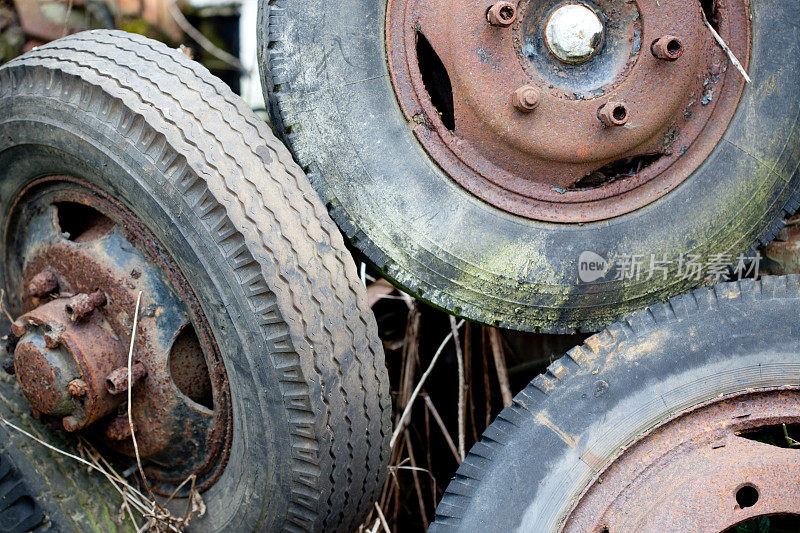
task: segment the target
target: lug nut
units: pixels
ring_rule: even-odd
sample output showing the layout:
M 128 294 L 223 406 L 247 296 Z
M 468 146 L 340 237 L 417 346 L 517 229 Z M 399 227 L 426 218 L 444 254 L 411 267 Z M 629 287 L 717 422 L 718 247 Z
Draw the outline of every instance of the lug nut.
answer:
M 71 396 L 76 397 L 82 397 L 86 395 L 88 390 L 88 386 L 84 380 L 78 378 L 71 381 L 68 386 L 68 390 Z
M 538 89 L 530 85 L 526 85 L 517 89 L 512 95 L 512 104 L 520 111 L 528 113 L 534 110 L 539 104 L 540 94 Z
M 487 19 L 490 24 L 494 26 L 503 26 L 503 27 L 511 25 L 517 19 L 517 9 L 515 4 L 507 1 L 499 1 L 490 7 L 487 13 Z
M 681 41 L 677 37 L 670 35 L 665 35 L 652 42 L 651 47 L 651 51 L 656 58 L 668 61 L 675 61 L 682 55 L 683 49 Z
M 83 320 L 89 316 L 96 308 L 105 305 L 107 301 L 105 294 L 99 290 L 91 294 L 79 294 L 71 298 L 65 307 L 65 311 L 73 322 L 78 322 Z
M 60 346 L 62 337 L 61 333 L 56 331 L 52 331 L 50 332 L 46 332 L 44 335 L 45 346 L 50 349 L 56 349 Z
M 32 297 L 43 298 L 57 291 L 59 286 L 57 278 L 53 272 L 49 270 L 44 270 L 33 277 L 28 286 L 28 292 Z
M 56 349 L 60 346 L 64 329 L 63 325 L 56 323 L 46 323 L 45 328 L 44 339 L 46 347 L 50 349 Z
M 618 126 L 624 125 L 628 119 L 628 112 L 626 104 L 622 102 L 607 102 L 598 109 L 597 115 L 600 121 L 607 127 Z
M 66 431 L 70 432 L 74 432 L 80 429 L 80 420 L 76 417 L 71 415 L 63 418 L 62 421 L 62 425 Z
M 111 395 L 118 395 L 128 390 L 128 369 L 126 365 L 125 367 L 120 367 L 112 371 L 108 376 L 105 383 L 106 389 Z M 131 383 L 133 387 L 139 381 L 147 375 L 147 369 L 139 362 L 135 362 L 131 368 Z
M 27 324 L 20 320 L 16 320 L 12 325 L 11 330 L 14 336 L 18 338 L 22 337 L 27 331 Z

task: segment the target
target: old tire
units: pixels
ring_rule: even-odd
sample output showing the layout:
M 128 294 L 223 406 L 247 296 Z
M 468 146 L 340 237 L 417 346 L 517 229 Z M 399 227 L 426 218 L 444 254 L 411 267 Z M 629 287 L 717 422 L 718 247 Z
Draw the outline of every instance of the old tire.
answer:
M 785 395 L 783 407 L 796 411 L 800 377 L 800 338 L 794 325 L 800 298 L 800 276 L 788 276 L 721 284 L 710 290 L 700 289 L 637 313 L 597 334 L 556 362 L 517 395 L 512 405 L 502 411 L 460 466 L 439 505 L 431 531 L 559 531 L 589 486 L 603 486 L 614 481 L 607 476 L 609 465 L 628 450 L 637 450 L 633 443 L 676 418 L 703 405 L 768 390 Z M 710 499 L 710 493 L 702 489 L 695 500 L 681 501 L 682 528 L 648 526 L 635 521 L 623 525 L 606 523 L 597 510 L 591 525 L 584 523 L 581 531 L 720 531 L 731 527 L 702 528 L 690 509 Z M 674 476 L 645 502 L 644 508 L 632 509 L 629 518 L 638 520 L 669 507 L 682 484 Z M 726 484 L 726 505 L 713 513 L 737 511 L 748 517 L 732 497 L 745 480 L 727 479 L 723 473 L 718 480 Z M 714 449 L 723 450 L 726 442 L 720 434 L 721 445 L 714 445 L 714 435 L 705 447 L 709 463 Z M 636 497 L 634 480 L 622 491 L 623 497 Z M 769 424 L 796 423 L 796 415 L 772 420 Z M 784 481 L 793 491 L 797 481 L 785 472 Z M 798 513 L 797 500 L 781 513 Z
M 136 35 L 113 31 L 89 31 L 42 46 L 0 68 L 0 219 L 5 220 L 18 193 L 40 176 L 70 176 L 112 197 L 142 221 L 183 273 L 209 321 L 221 353 L 230 388 L 233 425 L 229 460 L 219 479 L 202 494 L 209 511 L 192 525 L 203 531 L 352 530 L 370 506 L 386 475 L 390 401 L 383 352 L 363 287 L 341 237 L 303 173 L 269 130 L 223 83 L 178 51 Z M 2 382 L 3 416 L 50 439 L 49 429 L 11 405 L 21 396 L 12 379 Z M 13 440 L 23 457 L 36 464 L 39 446 L 16 434 Z M 13 313 L 21 312 L 15 281 L 0 273 Z M 51 454 L 63 475 L 80 477 L 85 468 Z M 80 516 L 76 499 L 58 489 L 53 497 L 73 506 L 66 516 Z M 19 253 L 3 241 L 3 260 Z M 73 521 L 59 527 L 86 529 Z
M 403 114 L 393 88 L 385 51 L 386 1 L 354 0 L 333 3 L 320 0 L 260 1 L 260 63 L 264 90 L 276 128 L 327 203 L 333 217 L 354 244 L 397 285 L 430 304 L 475 321 L 507 328 L 545 332 L 596 331 L 618 316 L 688 290 L 693 284 L 673 275 L 680 254 L 697 254 L 701 258 L 746 252 L 751 246 L 768 243 L 781 227 L 781 219 L 799 207 L 797 165 L 799 104 L 793 94 L 800 80 L 794 59 L 800 45 L 789 22 L 798 16 L 797 4 L 789 0 L 751 2 L 753 35 L 750 70 L 753 83 L 748 85 L 724 137 L 704 163 L 679 187 L 646 207 L 605 221 L 582 224 L 552 224 L 514 215 L 485 203 L 457 184 L 434 162 L 412 132 L 416 124 Z M 672 263 L 668 279 L 578 282 L 578 258 L 583 251 L 595 252 L 610 261 L 623 257 L 667 257 Z

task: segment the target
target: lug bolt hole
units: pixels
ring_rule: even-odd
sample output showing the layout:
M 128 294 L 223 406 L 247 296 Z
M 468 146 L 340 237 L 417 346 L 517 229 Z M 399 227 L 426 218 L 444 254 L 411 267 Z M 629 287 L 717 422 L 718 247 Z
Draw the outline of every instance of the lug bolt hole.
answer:
M 757 488 L 751 484 L 746 484 L 739 488 L 736 492 L 735 496 L 737 503 L 741 509 L 751 507 L 756 504 L 759 498 L 759 493 Z
M 671 39 L 667 45 L 667 49 L 668 53 L 672 56 L 679 56 L 682 51 L 682 45 L 680 41 L 676 39 Z
M 613 110 L 613 116 L 615 120 L 620 121 L 624 120 L 627 116 L 627 112 L 624 106 L 616 106 Z

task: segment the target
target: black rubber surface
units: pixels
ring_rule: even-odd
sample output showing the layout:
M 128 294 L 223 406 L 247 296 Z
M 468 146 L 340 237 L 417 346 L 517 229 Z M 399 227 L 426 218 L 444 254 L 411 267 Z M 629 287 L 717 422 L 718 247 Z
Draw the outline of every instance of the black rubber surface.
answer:
M 33 530 L 44 522 L 44 514 L 39 504 L 36 500 L 36 494 L 28 485 L 18 472 L 7 454 L 0 454 L 0 531 L 15 533 L 22 533 Z
M 721 143 L 690 179 L 660 200 L 635 212 L 606 221 L 581 225 L 542 223 L 515 216 L 483 203 L 444 175 L 417 141 L 399 107 L 390 80 L 384 44 L 386 0 L 260 0 L 260 61 L 263 83 L 274 124 L 327 203 L 333 217 L 354 244 L 396 284 L 433 305 L 470 319 L 507 328 L 547 332 L 596 331 L 621 315 L 688 290 L 698 283 L 675 277 L 680 254 L 696 254 L 702 258 L 744 252 L 771 239 L 781 227 L 783 217 L 799 208 L 797 167 L 800 160 L 800 101 L 796 97 L 800 79 L 800 42 L 793 22 L 800 18 L 800 5 L 794 0 L 754 0 L 750 2 L 754 39 L 749 72 L 754 82 L 746 87 L 740 106 Z M 578 256 L 584 251 L 593 251 L 613 262 L 626 255 L 673 260 L 669 279 L 612 280 L 580 285 L 578 281 Z
M 700 289 L 636 313 L 612 325 L 550 365 L 546 373 L 535 378 L 493 422 L 459 468 L 438 507 L 430 532 L 459 531 L 557 531 L 580 493 L 622 448 L 670 416 L 712 399 L 749 390 L 783 386 L 800 387 L 800 325 L 797 320 L 800 303 L 800 275 L 723 283 L 711 289 Z
M 202 495 L 209 510 L 194 526 L 203 531 L 267 530 L 352 531 L 371 504 L 387 473 L 390 402 L 383 351 L 363 287 L 340 234 L 302 172 L 270 130 L 226 86 L 180 52 L 133 34 L 93 30 L 44 45 L 0 68 L 0 220 L 6 220 L 10 202 L 26 184 L 40 175 L 75 175 L 118 199 L 147 225 L 182 270 L 210 322 L 224 360 L 232 397 L 234 425 L 230 460 L 220 480 Z M 43 427 L 16 411 L 2 407 L 4 415 L 45 433 Z M 0 397 L 20 395 L 11 381 L 1 383 Z M 37 444 L 29 444 L 24 451 L 34 462 Z M 74 468 L 67 461 L 53 458 L 63 470 Z

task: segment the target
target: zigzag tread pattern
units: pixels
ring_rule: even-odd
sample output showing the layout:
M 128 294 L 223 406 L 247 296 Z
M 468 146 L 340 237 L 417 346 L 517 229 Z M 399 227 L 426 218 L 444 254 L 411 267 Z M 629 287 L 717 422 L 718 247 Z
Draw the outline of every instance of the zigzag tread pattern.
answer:
M 120 124 L 132 138 L 138 136 L 143 153 L 155 153 L 154 162 L 173 162 L 167 170 L 181 170 L 176 180 L 186 194 L 199 191 L 196 208 L 221 238 L 220 244 L 231 241 L 240 229 L 239 244 L 230 262 L 250 290 L 253 303 L 283 299 L 282 314 L 291 313 L 304 329 L 295 352 L 306 352 L 304 376 L 295 373 L 292 379 L 319 380 L 323 394 L 306 396 L 305 403 L 311 411 L 324 411 L 322 448 L 329 447 L 329 459 L 319 458 L 321 471 L 329 471 L 328 488 L 319 488 L 326 499 L 321 527 L 328 529 L 348 528 L 342 521 L 356 519 L 368 507 L 385 474 L 383 445 L 388 439 L 388 383 L 377 332 L 353 266 L 348 257 L 340 236 L 289 154 L 258 119 L 216 79 L 180 53 L 141 38 L 118 32 L 86 32 L 41 48 L 5 68 L 29 76 L 31 86 L 37 79 L 52 87 L 55 82 L 54 71 L 68 72 L 94 81 L 91 87 L 118 94 L 124 105 L 110 104 L 108 111 L 136 108 L 132 119 L 121 118 Z M 175 132 L 188 149 L 181 151 L 187 161 L 200 154 L 203 159 L 179 166 L 166 152 Z M 297 526 L 317 527 L 308 514 L 308 497 L 297 497 L 298 509 L 289 509 L 289 516 L 306 516 Z M 347 435 L 333 435 L 331 420 L 348 420 Z M 98 94 L 77 97 L 88 112 L 97 107 Z M 267 179 L 257 183 L 251 177 L 259 166 L 268 166 Z M 148 131 L 154 115 L 165 133 Z M 122 69 L 129 75 L 115 79 L 106 72 Z M 289 240 L 287 235 L 302 227 L 301 239 Z M 261 276 L 271 262 L 269 287 Z M 269 308 L 254 306 L 255 316 L 267 314 Z M 329 362 L 308 352 L 331 354 Z M 268 184 L 273 201 L 259 189 Z M 301 496 L 307 491 L 299 486 L 291 490 Z M 318 396 L 324 405 L 313 405 L 312 396 Z M 293 435 L 308 434 L 306 429 L 298 427 Z M 298 470 L 295 480 L 309 480 Z M 353 465 L 367 465 L 354 475 Z M 194 120 L 193 128 L 183 123 L 187 117 Z M 347 400 L 348 391 L 361 401 Z M 211 111 L 222 120 L 208 120 Z M 333 383 L 340 394 L 333 395 Z M 335 412 L 340 405 L 345 413 Z

